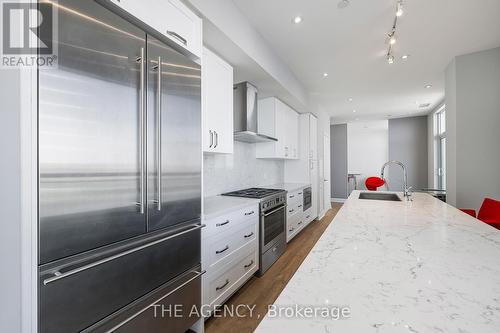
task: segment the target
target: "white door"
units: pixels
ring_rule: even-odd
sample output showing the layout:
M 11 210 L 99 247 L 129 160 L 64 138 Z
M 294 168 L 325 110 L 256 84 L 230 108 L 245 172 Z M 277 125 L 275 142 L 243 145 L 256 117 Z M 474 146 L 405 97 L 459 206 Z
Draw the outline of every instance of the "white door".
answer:
M 323 193 L 324 207 L 324 212 L 331 208 L 331 198 L 330 175 L 330 137 L 326 134 L 324 135 L 323 152 L 323 187 L 324 195 Z

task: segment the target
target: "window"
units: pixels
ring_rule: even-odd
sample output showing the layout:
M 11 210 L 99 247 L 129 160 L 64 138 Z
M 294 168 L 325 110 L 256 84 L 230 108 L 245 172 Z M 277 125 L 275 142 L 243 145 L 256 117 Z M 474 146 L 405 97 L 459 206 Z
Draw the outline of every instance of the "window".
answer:
M 438 189 L 446 190 L 446 123 L 446 115 L 445 104 L 435 113 L 435 137 L 436 159 L 436 167 L 437 173 L 436 173 Z

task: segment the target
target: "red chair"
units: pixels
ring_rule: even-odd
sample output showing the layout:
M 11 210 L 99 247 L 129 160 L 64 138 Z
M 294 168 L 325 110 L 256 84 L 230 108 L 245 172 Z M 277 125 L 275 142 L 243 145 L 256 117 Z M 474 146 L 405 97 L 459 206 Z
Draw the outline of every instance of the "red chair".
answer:
M 490 198 L 485 198 L 482 204 L 478 214 L 477 218 L 483 222 L 488 224 L 500 230 L 500 201 L 495 200 Z M 472 209 L 460 209 L 464 212 L 476 218 L 476 212 Z
M 377 191 L 377 188 L 382 186 L 386 183 L 385 182 L 382 178 L 376 177 L 370 177 L 366 179 L 365 184 L 366 188 L 371 191 Z

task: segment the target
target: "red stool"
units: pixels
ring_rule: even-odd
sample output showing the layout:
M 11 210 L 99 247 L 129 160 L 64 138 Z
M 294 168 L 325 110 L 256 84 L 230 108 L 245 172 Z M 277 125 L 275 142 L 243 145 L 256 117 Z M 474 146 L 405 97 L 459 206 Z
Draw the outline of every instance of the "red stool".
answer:
M 377 188 L 382 186 L 386 183 L 385 182 L 382 178 L 378 177 L 370 177 L 366 179 L 365 184 L 366 188 L 371 191 L 377 191 Z
M 500 230 L 500 201 L 495 200 L 490 198 L 485 198 L 482 204 L 478 214 L 477 218 L 483 222 L 488 224 Z M 476 212 L 472 209 L 460 209 L 464 212 L 476 218 Z

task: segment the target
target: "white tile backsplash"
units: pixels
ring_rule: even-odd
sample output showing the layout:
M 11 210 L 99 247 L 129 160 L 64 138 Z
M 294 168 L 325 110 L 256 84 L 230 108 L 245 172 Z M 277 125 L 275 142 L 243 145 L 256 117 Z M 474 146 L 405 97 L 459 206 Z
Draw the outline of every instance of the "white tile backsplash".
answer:
M 256 144 L 250 144 L 234 141 L 234 154 L 204 154 L 204 168 L 203 172 L 204 180 L 204 197 L 221 194 L 225 192 L 242 189 L 250 187 L 281 183 L 284 181 L 284 162 L 278 160 L 256 159 Z

